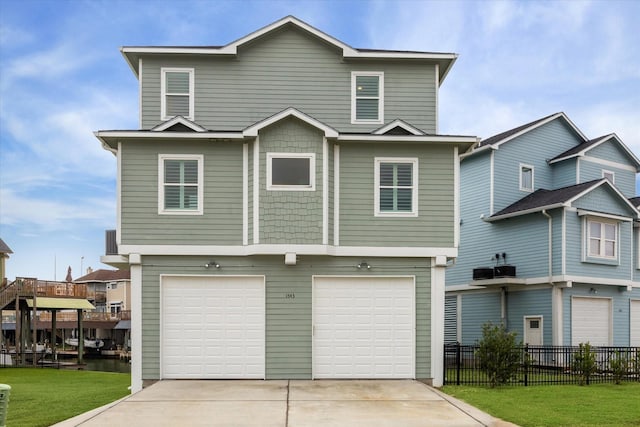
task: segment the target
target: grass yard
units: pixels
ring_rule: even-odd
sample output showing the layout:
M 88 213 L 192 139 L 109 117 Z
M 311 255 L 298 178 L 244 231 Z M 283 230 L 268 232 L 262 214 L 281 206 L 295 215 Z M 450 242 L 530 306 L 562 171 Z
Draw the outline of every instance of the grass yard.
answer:
M 48 426 L 87 411 L 111 402 L 129 394 L 130 374 L 104 372 L 60 370 L 45 368 L 0 368 L 0 383 L 7 384 L 12 387 L 8 407 L 7 426 L 18 426 L 29 427 Z
M 443 386 L 442 391 L 468 403 L 496 417 L 524 427 L 585 426 L 640 426 L 640 383 L 609 384 L 593 384 L 588 386 L 568 385 L 550 386 L 512 387 L 506 386 L 493 389 L 483 387 L 461 386 Z

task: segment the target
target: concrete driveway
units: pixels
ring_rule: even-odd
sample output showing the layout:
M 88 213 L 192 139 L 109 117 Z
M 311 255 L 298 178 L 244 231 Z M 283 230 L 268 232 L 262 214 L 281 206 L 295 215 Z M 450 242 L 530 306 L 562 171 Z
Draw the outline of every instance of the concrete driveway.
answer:
M 388 426 L 412 427 L 417 426 L 450 426 L 454 427 L 508 425 L 470 406 L 455 400 L 420 382 L 409 380 L 271 380 L 267 381 L 183 380 L 164 380 L 137 393 L 110 404 L 55 425 L 56 427 L 141 426 L 233 426 L 242 427 L 365 426 L 369 427 Z

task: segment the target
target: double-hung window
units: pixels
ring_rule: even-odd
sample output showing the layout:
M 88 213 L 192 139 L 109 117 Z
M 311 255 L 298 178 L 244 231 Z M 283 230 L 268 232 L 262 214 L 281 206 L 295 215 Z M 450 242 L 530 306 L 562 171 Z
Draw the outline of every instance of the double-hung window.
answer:
M 609 259 L 617 259 L 618 233 L 618 223 L 593 219 L 587 219 L 587 241 L 588 243 L 587 256 L 591 257 Z
M 418 216 L 418 158 L 375 158 L 375 216 Z
M 520 164 L 519 185 L 521 191 L 533 192 L 534 188 L 534 167 L 530 165 Z
M 159 214 L 199 215 L 203 214 L 203 155 L 180 155 L 160 154 L 159 159 Z
M 190 120 L 194 120 L 194 70 L 191 68 L 162 68 L 161 73 L 161 110 L 162 120 L 167 120 L 179 115 L 184 117 Z
M 352 72 L 351 78 L 352 92 L 351 106 L 352 112 L 352 124 L 365 123 L 383 123 L 384 117 L 384 73 L 380 72 Z
M 267 190 L 275 191 L 279 190 L 284 191 L 315 191 L 315 153 L 267 153 Z

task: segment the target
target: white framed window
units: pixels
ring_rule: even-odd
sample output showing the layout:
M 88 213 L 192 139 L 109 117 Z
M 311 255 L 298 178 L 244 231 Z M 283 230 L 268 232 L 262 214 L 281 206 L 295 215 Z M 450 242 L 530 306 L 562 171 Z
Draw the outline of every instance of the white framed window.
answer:
M 159 180 L 158 187 L 159 191 L 158 200 L 159 214 L 194 215 L 203 215 L 203 166 L 204 160 L 202 155 L 159 154 Z
M 267 153 L 267 190 L 272 191 L 315 191 L 315 153 Z
M 602 170 L 602 177 L 608 180 L 611 184 L 615 184 L 615 172 L 607 170 Z
M 614 221 L 608 221 L 601 219 L 588 218 L 586 222 L 587 226 L 586 238 L 587 244 L 587 257 L 594 258 L 600 258 L 614 260 L 618 258 L 618 239 L 619 231 L 618 223 Z
M 190 120 L 194 120 L 194 68 L 161 68 L 161 120 L 167 120 L 177 116 L 182 116 Z
M 375 201 L 374 216 L 413 217 L 418 215 L 418 158 L 386 158 L 375 158 L 375 169 L 374 173 L 375 179 Z
M 519 169 L 519 187 L 521 191 L 533 192 L 534 186 L 534 167 L 530 165 L 524 164 L 520 164 Z
M 384 72 L 354 72 L 351 73 L 351 115 L 353 124 L 364 123 L 372 123 L 381 124 L 384 120 Z

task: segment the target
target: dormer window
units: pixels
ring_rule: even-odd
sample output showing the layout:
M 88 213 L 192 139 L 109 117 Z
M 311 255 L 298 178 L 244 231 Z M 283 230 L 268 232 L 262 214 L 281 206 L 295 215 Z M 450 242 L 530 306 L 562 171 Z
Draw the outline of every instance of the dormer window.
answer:
M 161 120 L 167 120 L 178 115 L 194 121 L 194 70 L 190 68 L 162 68 L 161 73 Z
M 533 192 L 534 186 L 534 167 L 530 165 L 520 164 L 520 178 L 519 180 L 520 184 L 519 186 L 521 191 Z
M 383 123 L 384 111 L 384 73 L 380 72 L 352 72 L 352 124 L 367 123 Z

